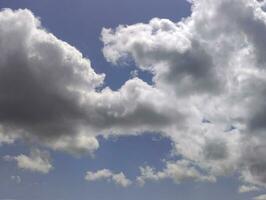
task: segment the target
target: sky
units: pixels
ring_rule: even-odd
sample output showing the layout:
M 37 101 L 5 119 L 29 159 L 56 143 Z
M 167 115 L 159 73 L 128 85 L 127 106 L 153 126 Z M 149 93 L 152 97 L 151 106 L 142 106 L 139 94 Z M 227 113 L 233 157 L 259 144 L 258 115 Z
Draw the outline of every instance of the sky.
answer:
M 149 199 L 164 200 L 266 200 L 266 103 L 266 59 L 266 1 L 246 0 L 187 0 L 134 0 L 56 0 L 0 0 L 0 200 L 144 200 Z

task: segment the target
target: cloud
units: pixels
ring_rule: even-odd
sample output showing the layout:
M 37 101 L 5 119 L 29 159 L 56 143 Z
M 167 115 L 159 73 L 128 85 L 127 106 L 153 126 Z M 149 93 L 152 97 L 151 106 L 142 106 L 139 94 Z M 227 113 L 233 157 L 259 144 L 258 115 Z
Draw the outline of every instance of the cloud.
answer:
M 77 156 L 85 154 L 87 152 L 92 152 L 97 149 L 98 149 L 99 145 L 98 140 L 94 137 L 89 136 L 85 134 L 81 134 L 74 137 L 68 136 L 62 136 L 58 138 L 60 139 L 55 140 L 51 140 L 50 143 L 46 144 L 48 146 L 55 150 L 61 150 L 71 154 L 75 156 Z
M 206 170 L 210 175 L 217 176 L 232 175 L 235 171 L 240 172 L 242 181 L 259 186 L 266 186 L 265 165 L 265 138 L 264 133 L 266 129 L 265 123 L 266 117 L 265 113 L 266 105 L 264 100 L 266 96 L 265 52 L 266 16 L 264 8 L 261 3 L 251 0 L 224 0 L 220 1 L 198 0 L 192 0 L 192 15 L 176 23 L 166 19 L 153 18 L 148 24 L 140 23 L 127 26 L 121 25 L 114 29 L 104 28 L 102 32 L 102 40 L 104 44 L 103 53 L 106 59 L 113 64 L 117 65 L 133 60 L 140 70 L 149 71 L 153 76 L 153 86 L 162 92 L 168 94 L 168 99 L 176 99 L 176 108 L 186 108 L 182 110 L 186 117 L 183 127 L 178 126 L 170 126 L 163 128 L 163 132 L 173 140 L 177 155 L 181 155 L 185 159 L 192 160 L 198 167 Z M 212 123 L 200 123 L 203 119 L 207 119 Z M 155 180 L 159 176 L 155 173 L 151 173 Z
M 80 125 L 84 118 L 84 106 L 82 106 L 82 91 L 91 91 L 102 84 L 104 75 L 97 75 L 90 66 L 90 61 L 82 56 L 80 52 L 73 47 L 62 41 L 61 41 L 41 27 L 40 21 L 28 10 L 21 10 L 13 11 L 9 9 L 5 9 L 0 12 L 0 47 L 1 51 L 0 62 L 0 91 L 1 95 L 0 102 L 0 109 L 1 111 L 0 122 L 5 134 L 14 135 L 32 140 L 48 141 L 63 135 L 69 135 L 79 131 Z
M 11 176 L 11 180 L 18 184 L 19 184 L 23 181 L 22 180 L 20 176 L 13 176 L 15 175 Z
M 0 132 L 0 146 L 3 144 L 10 144 L 14 143 L 17 138 L 15 137 L 17 136 L 12 135 L 8 135 L 2 132 Z
M 213 180 L 217 177 L 235 174 L 240 174 L 240 179 L 244 185 L 266 186 L 265 126 L 266 94 L 265 50 L 266 18 L 265 9 L 261 2 L 250 0 L 223 0 L 219 1 L 201 0 L 192 0 L 192 15 L 178 22 L 156 18 L 145 24 L 141 23 L 127 26 L 121 25 L 114 29 L 103 28 L 102 33 L 102 40 L 104 44 L 103 53 L 108 62 L 118 65 L 133 59 L 139 70 L 145 70 L 152 74 L 152 84 L 147 83 L 134 75 L 117 90 L 112 90 L 108 87 L 103 87 L 105 74 L 96 74 L 88 59 L 83 57 L 79 51 L 45 30 L 38 19 L 28 10 L 13 11 L 9 9 L 0 11 L 0 122 L 1 128 L 0 143 L 11 143 L 18 139 L 76 155 L 95 151 L 99 146 L 97 136 L 124 135 L 139 135 L 145 132 L 159 132 L 162 136 L 170 138 L 173 144 L 173 151 L 182 159 L 178 161 L 168 161 L 165 168 L 157 172 L 150 167 L 142 168 L 141 180 L 160 180 L 172 176 L 174 181 L 179 182 L 183 180 Z M 118 182 L 123 179 L 123 175 L 116 176 L 107 170 L 102 178 Z
M 253 198 L 255 200 L 266 200 L 266 195 L 260 195 Z
M 142 24 L 142 23 L 126 27 L 120 26 L 114 31 L 110 29 L 102 29 L 102 39 L 105 45 L 103 49 L 103 53 L 107 60 L 115 64 L 117 64 L 127 56 L 131 56 L 136 63 L 141 69 L 151 71 L 154 75 L 153 80 L 157 85 L 171 87 L 170 90 L 179 94 L 191 94 L 201 92 L 217 92 L 220 87 L 220 80 L 217 76 L 216 69 L 211 57 L 201 42 L 192 36 L 188 31 L 183 29 L 181 24 L 179 25 L 166 19 L 160 19 L 156 18 L 151 20 L 149 24 Z
M 161 171 L 156 172 L 151 166 L 140 167 L 141 176 L 137 177 L 137 181 L 139 185 L 144 185 L 146 181 L 159 181 L 165 179 L 172 179 L 175 183 L 179 183 L 186 180 L 201 181 L 216 182 L 215 177 L 209 176 L 207 176 L 197 170 L 192 164 L 185 160 L 180 160 L 182 161 L 173 162 L 169 162 L 169 160 L 166 164 L 166 167 Z
M 132 184 L 132 181 L 126 178 L 123 172 L 118 173 L 114 173 L 108 169 L 103 169 L 95 172 L 89 171 L 88 171 L 85 176 L 85 180 L 89 181 L 89 182 L 101 180 L 105 180 L 112 181 L 116 184 L 123 187 L 127 187 Z
M 257 187 L 252 185 L 241 185 L 239 188 L 239 193 L 245 193 L 249 192 L 258 191 L 261 189 Z
M 183 114 L 169 106 L 164 106 L 168 102 L 164 93 L 136 78 L 129 80 L 117 91 L 113 91 L 107 87 L 103 88 L 105 74 L 95 74 L 89 59 L 83 57 L 79 51 L 65 42 L 60 40 L 43 28 L 39 20 L 27 9 L 14 11 L 9 9 L 5 9 L 0 12 L 0 48 L 1 52 L 0 61 L 0 122 L 1 128 L 0 141 L 10 143 L 17 139 L 23 139 L 31 143 L 38 143 L 54 149 L 76 154 L 92 152 L 99 147 L 96 137 L 100 135 L 121 134 L 133 134 L 140 133 L 144 130 L 161 130 L 161 127 L 172 123 L 173 119 L 183 121 Z
M 37 172 L 45 174 L 49 173 L 53 168 L 51 161 L 50 155 L 49 153 L 45 151 L 41 151 L 38 149 L 32 149 L 29 156 L 22 154 L 21 154 L 17 156 L 10 156 L 8 155 L 3 158 L 7 161 L 16 161 L 18 168 L 31 171 L 33 172 Z

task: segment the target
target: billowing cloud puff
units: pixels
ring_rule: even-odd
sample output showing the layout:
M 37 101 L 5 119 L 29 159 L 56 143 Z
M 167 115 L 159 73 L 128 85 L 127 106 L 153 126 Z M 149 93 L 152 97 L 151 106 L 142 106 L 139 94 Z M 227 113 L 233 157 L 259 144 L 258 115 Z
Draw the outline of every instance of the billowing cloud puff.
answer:
M 28 10 L 21 10 L 13 11 L 8 8 L 0 12 L 0 126 L 1 130 L 0 135 L 1 142 L 10 143 L 16 139 L 21 138 L 33 143 L 37 142 L 56 150 L 60 150 L 75 154 L 79 154 L 87 152 L 92 152 L 99 147 L 96 137 L 100 134 L 106 135 L 111 134 L 135 134 L 144 130 L 161 130 L 161 127 L 172 123 L 173 119 L 183 121 L 183 115 L 170 106 L 165 106 L 168 102 L 164 93 L 149 85 L 137 78 L 128 81 L 117 91 L 113 91 L 108 88 L 101 88 L 104 80 L 104 74 L 96 74 L 92 68 L 89 60 L 83 57 L 79 51 L 65 42 L 58 39 L 42 27 L 39 20 Z
M 245 193 L 248 192 L 257 191 L 260 189 L 258 187 L 251 185 L 243 185 L 239 187 L 239 193 Z
M 50 154 L 46 151 L 41 151 L 38 149 L 32 149 L 29 156 L 22 154 L 21 154 L 17 156 L 10 156 L 8 155 L 3 158 L 7 161 L 16 161 L 17 163 L 18 168 L 35 172 L 46 174 L 51 170 L 53 169 L 53 167 L 51 161 Z
M 112 181 L 116 184 L 123 187 L 127 187 L 132 184 L 132 181 L 125 177 L 125 176 L 123 172 L 118 173 L 114 173 L 108 169 L 103 169 L 95 172 L 89 171 L 87 172 L 85 176 L 85 180 L 87 180 L 89 182 L 101 180 L 105 180 Z
M 96 87 L 102 84 L 104 76 L 95 74 L 90 65 L 90 61 L 82 57 L 81 53 L 66 43 L 58 39 L 41 28 L 39 20 L 28 10 L 22 10 L 14 11 L 7 9 L 0 12 L 0 47 L 1 51 L 0 62 L 0 109 L 1 111 L 0 122 L 3 133 L 20 137 L 28 137 L 33 140 L 38 139 L 45 139 L 55 138 L 62 135 L 69 135 L 74 132 L 78 132 L 79 126 L 82 122 L 85 114 L 82 107 L 82 98 L 81 91 L 92 91 Z
M 102 40 L 104 44 L 103 53 L 108 61 L 117 65 L 132 59 L 140 69 L 150 72 L 153 76 L 153 86 L 159 90 L 169 94 L 169 98 L 176 99 L 176 108 L 186 108 L 182 110 L 186 115 L 186 122 L 181 129 L 177 126 L 167 127 L 162 130 L 174 141 L 177 154 L 188 160 L 192 160 L 195 165 L 206 170 L 214 176 L 229 175 L 236 171 L 241 172 L 241 181 L 259 186 L 265 186 L 266 182 L 265 174 L 266 158 L 265 153 L 266 108 L 265 104 L 266 90 L 265 55 L 266 13 L 262 2 L 251 0 L 224 0 L 220 1 L 202 0 L 192 0 L 192 15 L 176 23 L 166 19 L 153 19 L 147 24 L 140 23 L 128 26 L 121 25 L 115 29 L 104 28 L 102 32 Z M 153 171 L 151 178 L 158 179 Z
M 112 29 L 103 29 L 102 34 L 102 39 L 105 45 L 103 52 L 107 60 L 115 64 L 121 62 L 125 61 L 128 55 L 132 57 L 136 63 L 141 69 L 150 71 L 154 74 L 154 78 L 153 78 L 157 85 L 166 86 L 164 89 L 171 86 L 170 91 L 185 94 L 183 93 L 191 94 L 199 92 L 217 92 L 220 87 L 220 79 L 214 64 L 212 58 L 208 53 L 201 42 L 195 38 L 186 30 L 182 27 L 182 23 L 177 24 L 166 19 L 160 19 L 156 18 L 151 20 L 149 24 L 138 24 L 126 27 L 120 25 L 114 33 Z

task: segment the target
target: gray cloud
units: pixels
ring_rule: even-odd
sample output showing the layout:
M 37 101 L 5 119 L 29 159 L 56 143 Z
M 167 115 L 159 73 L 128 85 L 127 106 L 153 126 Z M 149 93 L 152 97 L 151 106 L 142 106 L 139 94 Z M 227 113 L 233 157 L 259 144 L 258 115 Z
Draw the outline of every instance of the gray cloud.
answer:
M 118 63 L 126 57 L 124 56 L 131 56 L 140 68 L 154 73 L 154 81 L 156 85 L 170 87 L 172 91 L 176 91 L 177 95 L 181 96 L 185 94 L 192 94 L 201 92 L 216 93 L 222 88 L 221 82 L 222 80 L 217 77 L 216 68 L 213 62 L 213 58 L 209 53 L 202 42 L 199 40 L 182 28 L 183 23 L 177 24 L 165 19 L 158 19 L 156 18 L 151 20 L 149 24 L 137 24 L 125 27 L 120 26 L 114 31 L 107 29 L 103 29 L 102 34 L 102 39 L 105 45 L 103 52 L 107 60 L 115 64 Z
M 206 157 L 207 161 L 208 159 L 213 160 L 217 160 L 226 158 L 228 155 L 228 150 L 226 144 L 226 142 L 224 141 L 214 140 L 216 141 L 209 140 L 205 146 L 203 152 L 204 150 L 204 156 Z
M 168 93 L 172 98 L 176 98 L 177 105 L 184 108 L 186 115 L 186 122 L 181 130 L 176 126 L 163 129 L 174 142 L 177 154 L 195 162 L 200 167 L 205 169 L 216 176 L 223 175 L 229 175 L 236 171 L 240 172 L 243 182 L 249 183 L 255 187 L 261 185 L 265 186 L 265 154 L 259 148 L 264 149 L 265 137 L 265 90 L 266 86 L 265 59 L 265 44 L 266 16 L 263 4 L 256 1 L 232 0 L 215 1 L 203 0 L 192 0 L 192 12 L 191 16 L 176 23 L 166 19 L 153 19 L 147 24 L 140 23 L 128 26 L 119 25 L 115 30 L 104 28 L 102 32 L 102 40 L 105 45 L 103 49 L 104 55 L 108 61 L 114 64 L 120 64 L 132 58 L 140 69 L 150 71 L 153 75 L 154 86 L 160 90 Z M 213 123 L 198 123 L 204 118 Z M 229 127 L 236 127 L 227 131 Z
M 50 138 L 65 134 L 70 134 L 78 131 L 79 127 L 86 115 L 81 101 L 82 95 L 81 91 L 91 91 L 102 83 L 104 76 L 95 74 L 90 65 L 90 61 L 82 57 L 81 53 L 66 43 L 59 40 L 51 34 L 42 29 L 39 21 L 29 10 L 22 10 L 14 11 L 6 9 L 0 12 L 0 47 L 1 51 L 0 62 L 0 123 L 5 128 L 4 132 L 16 133 L 21 136 L 30 134 L 39 137 Z
M 120 89 L 114 91 L 107 87 L 103 88 L 104 76 L 95 73 L 88 59 L 84 58 L 78 50 L 45 31 L 36 17 L 29 10 L 4 10 L 0 12 L 0 126 L 0 142 L 11 143 L 17 139 L 26 139 L 30 142 L 42 144 L 55 150 L 65 151 L 75 155 L 93 151 L 99 147 L 97 136 L 139 134 L 156 131 L 171 139 L 174 147 L 173 151 L 184 159 L 176 163 L 168 161 L 164 170 L 157 172 L 148 168 L 142 171 L 141 179 L 154 180 L 175 177 L 176 182 L 184 180 L 214 180 L 216 176 L 230 175 L 237 172 L 244 184 L 253 187 L 265 186 L 266 182 L 264 145 L 265 141 L 265 102 L 266 74 L 264 68 L 266 14 L 263 10 L 261 3 L 251 0 L 224 0 L 220 1 L 194 0 L 192 4 L 192 12 L 191 16 L 177 23 L 164 19 L 155 18 L 146 24 L 141 23 L 128 26 L 121 25 L 114 30 L 105 28 L 102 32 L 103 52 L 106 59 L 114 64 L 122 64 L 132 58 L 139 69 L 151 72 L 153 76 L 153 85 L 148 84 L 136 77 L 125 82 Z M 202 119 L 207 119 L 212 123 L 202 123 Z M 122 175 L 113 180 L 123 180 Z M 233 125 L 234 129 L 227 131 Z
M 156 89 L 137 78 L 128 81 L 117 91 L 113 91 L 108 88 L 101 89 L 105 74 L 96 74 L 92 68 L 88 59 L 84 58 L 78 50 L 47 32 L 41 25 L 39 20 L 28 10 L 21 10 L 13 11 L 9 9 L 0 11 L 0 112 L 0 124 L 3 130 L 1 134 L 1 141 L 9 143 L 18 138 L 26 138 L 30 142 L 37 142 L 57 150 L 62 150 L 73 154 L 77 154 L 93 151 L 99 147 L 96 136 L 100 134 L 133 134 L 146 130 L 156 130 L 160 131 L 162 126 L 166 126 L 173 122 L 183 121 L 183 115 L 171 106 L 165 106 L 165 94 Z

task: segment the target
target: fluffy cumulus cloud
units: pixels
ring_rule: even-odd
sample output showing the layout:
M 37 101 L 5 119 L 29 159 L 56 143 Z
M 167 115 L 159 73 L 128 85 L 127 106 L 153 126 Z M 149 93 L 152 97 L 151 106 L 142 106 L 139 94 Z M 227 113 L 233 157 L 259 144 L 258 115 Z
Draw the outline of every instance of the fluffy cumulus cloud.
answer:
M 151 181 L 157 181 L 165 179 L 172 179 L 175 183 L 179 183 L 186 180 L 200 181 L 204 181 L 215 182 L 215 177 L 210 176 L 206 176 L 202 175 L 190 162 L 183 160 L 182 161 L 172 162 L 167 162 L 166 164 L 166 168 L 161 171 L 157 172 L 151 167 L 150 166 L 140 167 L 141 174 L 137 179 L 138 184 L 143 185 L 144 185 L 146 181 L 150 180 Z
M 53 169 L 53 167 L 51 161 L 50 154 L 46 151 L 41 151 L 38 149 L 32 149 L 29 156 L 22 154 L 21 154 L 17 156 L 12 156 L 8 155 L 3 158 L 7 161 L 16 161 L 18 168 L 31 171 L 33 172 L 37 172 L 41 173 L 46 174 L 51 170 Z M 18 180 L 18 177 L 14 177 L 15 180 Z
M 168 93 L 168 99 L 175 99 L 176 107 L 185 115 L 185 120 L 181 127 L 177 124 L 161 128 L 162 132 L 172 139 L 175 145 L 176 153 L 185 159 L 192 161 L 195 166 L 214 176 L 230 175 L 237 171 L 241 174 L 240 178 L 244 183 L 251 184 L 252 189 L 266 185 L 265 125 L 266 117 L 265 113 L 266 107 L 265 101 L 266 93 L 265 52 L 266 16 L 264 2 L 252 0 L 224 0 L 220 1 L 202 0 L 191 0 L 192 10 L 191 16 L 178 22 L 173 22 L 167 19 L 154 18 L 147 24 L 140 23 L 127 26 L 121 25 L 115 29 L 104 28 L 102 32 L 102 40 L 104 44 L 103 53 L 108 61 L 117 65 L 133 60 L 140 70 L 149 71 L 153 76 L 153 86 L 164 93 Z M 156 173 L 150 168 L 142 168 L 143 177 L 154 180 L 167 176 L 169 167 L 167 164 L 165 171 Z M 193 169 L 194 176 L 183 173 L 181 177 L 198 177 Z M 241 191 L 251 190 L 245 187 Z
M 132 181 L 127 178 L 124 174 L 123 172 L 118 173 L 114 173 L 108 169 L 103 169 L 95 172 L 89 171 L 88 170 L 85 176 L 85 180 L 89 182 L 97 181 L 100 180 L 104 180 L 111 181 L 118 185 L 122 187 L 127 187 L 132 184 Z
M 80 52 L 66 43 L 59 40 L 51 34 L 46 32 L 41 26 L 40 22 L 29 10 L 20 10 L 14 11 L 7 9 L 0 12 L 0 47 L 1 51 L 0 62 L 0 91 L 1 95 L 0 100 L 0 107 L 1 113 L 0 120 L 2 132 L 12 138 L 17 137 L 28 138 L 34 141 L 41 140 L 49 144 L 53 144 L 49 140 L 55 141 L 55 139 L 74 132 L 81 132 L 80 127 L 84 118 L 85 113 L 82 104 L 82 91 L 91 91 L 102 83 L 104 76 L 95 74 L 90 65 L 89 60 L 83 58 Z M 70 145 L 64 137 L 64 145 L 55 142 L 54 148 L 63 148 Z M 76 141 L 76 146 L 71 149 L 77 148 L 79 144 Z M 91 145 L 92 150 L 98 145 Z M 69 137 L 80 137 L 80 134 Z M 95 139 L 91 136 L 92 144 Z
M 103 28 L 101 37 L 104 44 L 103 53 L 107 60 L 116 66 L 133 60 L 138 68 L 135 72 L 142 70 L 152 73 L 153 83 L 149 84 L 138 78 L 138 73 L 132 73 L 132 78 L 124 83 L 121 88 L 115 91 L 103 86 L 105 74 L 96 74 L 88 59 L 83 57 L 78 50 L 47 32 L 41 25 L 40 21 L 28 10 L 4 10 L 0 12 L 0 143 L 11 143 L 17 139 L 21 139 L 73 154 L 92 152 L 99 147 L 97 136 L 140 134 L 146 131 L 152 132 L 156 131 L 171 139 L 174 147 L 173 151 L 182 159 L 178 161 L 168 160 L 162 172 L 149 167 L 141 168 L 141 174 L 137 179 L 142 184 L 148 180 L 159 180 L 171 177 L 176 183 L 184 180 L 207 181 L 213 182 L 216 177 L 235 174 L 240 174 L 239 178 L 243 183 L 242 192 L 266 186 L 266 122 L 266 69 L 265 55 L 266 51 L 266 15 L 265 2 L 252 0 L 191 0 L 192 12 L 190 16 L 178 22 L 155 18 L 146 24 L 142 23 L 127 26 L 121 25 L 114 29 Z M 123 185 L 128 185 L 124 174 L 114 174 L 108 170 L 94 172 L 87 172 L 86 180 L 108 179 Z
M 167 101 L 164 93 L 137 78 L 128 81 L 117 91 L 113 91 L 107 87 L 102 89 L 105 74 L 95 73 L 88 59 L 83 57 L 79 51 L 65 42 L 58 39 L 52 34 L 47 32 L 41 25 L 40 21 L 28 10 L 15 10 L 5 9 L 0 12 L 0 85 L 0 135 L 1 143 L 11 143 L 16 139 L 21 138 L 33 143 L 39 143 L 54 149 L 68 152 L 72 154 L 79 154 L 87 152 L 92 152 L 99 147 L 96 137 L 100 134 L 136 134 L 148 129 L 155 130 L 172 123 L 173 118 L 183 120 L 182 114 L 178 111 L 168 112 L 174 109 L 166 105 Z
M 260 189 L 258 187 L 251 185 L 243 185 L 239 187 L 239 193 L 245 193 L 248 192 L 257 191 Z

